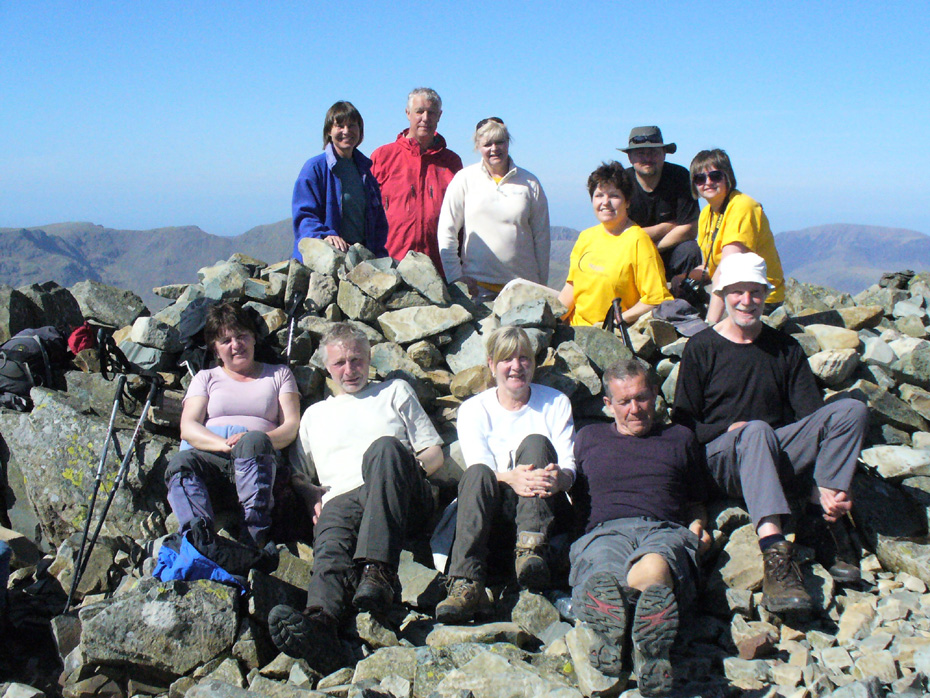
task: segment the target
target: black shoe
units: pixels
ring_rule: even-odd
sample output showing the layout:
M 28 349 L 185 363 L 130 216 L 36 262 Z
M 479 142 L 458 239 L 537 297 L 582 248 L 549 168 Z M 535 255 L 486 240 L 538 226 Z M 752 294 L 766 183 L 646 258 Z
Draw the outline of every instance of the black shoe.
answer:
M 336 619 L 321 609 L 305 609 L 302 613 L 290 606 L 282 604 L 274 607 L 269 614 L 268 625 L 272 641 L 279 650 L 288 656 L 306 660 L 312 667 L 326 675 L 348 664 L 348 659 L 338 636 Z
M 671 691 L 673 683 L 673 674 L 669 654 L 677 635 L 679 624 L 677 601 L 672 588 L 662 585 L 653 585 L 644 590 L 636 605 L 633 623 L 632 637 L 634 652 L 634 667 L 640 693 L 644 696 L 665 696 Z
M 580 603 L 573 607 L 578 619 L 596 633 L 599 641 L 593 644 L 590 650 L 590 659 L 593 666 L 603 674 L 616 677 L 622 673 L 622 652 L 628 621 L 627 602 L 619 581 L 611 573 L 601 572 L 590 576 L 583 584 Z
M 792 557 L 791 544 L 786 541 L 781 541 L 769 547 L 763 552 L 764 575 L 763 582 L 763 604 L 767 610 L 773 613 L 779 613 L 787 611 L 809 611 L 813 609 L 813 600 L 804 587 L 800 570 Z
M 797 531 L 797 542 L 813 549 L 817 562 L 827 569 L 833 579 L 841 583 L 855 583 L 861 581 L 861 574 L 857 553 L 853 546 L 844 516 L 835 522 L 828 522 L 819 514 L 811 514 L 802 518 Z
M 364 566 L 361 578 L 353 598 L 353 605 L 360 610 L 383 616 L 388 614 L 399 591 L 399 582 L 395 568 L 387 563 L 375 561 L 367 561 Z

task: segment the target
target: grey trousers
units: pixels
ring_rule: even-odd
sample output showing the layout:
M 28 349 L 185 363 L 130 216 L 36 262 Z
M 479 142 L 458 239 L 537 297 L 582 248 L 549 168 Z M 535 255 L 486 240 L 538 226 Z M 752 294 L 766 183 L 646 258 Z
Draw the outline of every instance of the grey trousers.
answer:
M 259 431 L 250 431 L 243 434 L 230 453 L 212 452 L 195 449 L 180 451 L 169 461 L 165 475 L 168 487 L 168 502 L 179 521 L 180 529 L 184 533 L 195 518 L 203 518 L 212 525 L 214 516 L 209 492 L 234 487 L 243 513 L 243 519 L 254 542 L 264 544 L 268 528 L 271 524 L 271 511 L 274 503 L 272 491 L 277 465 L 276 452 L 267 434 Z
M 364 483 L 361 487 L 335 497 L 325 504 L 314 530 L 314 567 L 308 590 L 308 607 L 321 609 L 340 619 L 354 592 L 355 561 L 370 560 L 397 566 L 407 533 L 427 527 L 435 509 L 431 488 L 424 472 L 413 455 L 395 437 L 381 437 L 373 442 L 363 456 L 362 472 Z
M 807 417 L 777 429 L 761 421 L 750 421 L 740 429 L 724 433 L 706 445 L 707 465 L 718 486 L 730 496 L 743 497 L 754 525 L 766 516 L 791 514 L 785 492 L 786 488 L 800 494 L 803 488 L 814 484 L 843 491 L 849 490 L 868 422 L 868 408 L 855 399 L 840 399 L 823 407 Z
M 625 587 L 630 569 L 647 554 L 658 554 L 667 562 L 674 580 L 676 596 L 681 607 L 690 605 L 697 596 L 699 539 L 689 529 L 676 523 L 656 520 L 649 517 L 631 517 L 603 522 L 572 544 L 570 555 L 571 567 L 569 582 L 573 590 L 573 604 L 583 604 L 584 584 L 594 573 L 609 572 Z
M 520 497 L 510 486 L 498 483 L 495 471 L 483 464 L 475 464 L 468 467 L 459 484 L 455 537 L 451 553 L 448 575 L 480 581 L 486 580 L 489 554 L 512 561 L 516 534 L 525 531 L 543 533 L 548 541 L 555 521 L 557 509 L 569 508 L 564 492 L 551 497 Z M 550 440 L 545 436 L 534 434 L 526 437 L 515 452 L 515 463 L 530 464 L 539 469 L 557 461 L 557 454 Z M 494 540 L 490 541 L 493 530 Z

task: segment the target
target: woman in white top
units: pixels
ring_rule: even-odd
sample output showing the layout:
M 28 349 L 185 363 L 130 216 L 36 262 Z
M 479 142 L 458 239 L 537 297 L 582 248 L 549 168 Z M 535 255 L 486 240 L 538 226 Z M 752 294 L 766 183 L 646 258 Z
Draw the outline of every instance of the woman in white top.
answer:
M 545 285 L 548 279 L 550 243 L 548 203 L 541 184 L 530 172 L 516 166 L 509 155 L 510 133 L 502 120 L 495 116 L 478 122 L 474 137 L 475 146 L 483 160 L 460 171 L 453 177 L 444 196 L 438 227 L 438 239 L 444 275 L 448 283 L 463 281 L 473 297 L 493 298 L 510 280 L 521 278 Z M 463 235 L 460 249 L 460 231 Z
M 457 419 L 458 438 L 467 467 L 459 486 L 455 541 L 451 553 L 448 574 L 452 580 L 447 598 L 437 608 L 437 619 L 445 623 L 460 623 L 472 618 L 484 593 L 489 553 L 512 554 L 517 544 L 513 570 L 521 587 L 539 589 L 549 582 L 548 543 L 555 528 L 570 521 L 569 505 L 564 493 L 574 483 L 574 426 L 569 398 L 555 389 L 532 383 L 535 365 L 531 342 L 523 329 L 506 325 L 493 332 L 487 341 L 488 363 L 497 386 L 467 400 L 459 409 Z
M 206 344 L 216 355 L 219 366 L 197 372 L 184 398 L 180 425 L 183 448 L 170 461 L 166 470 L 169 503 L 179 522 L 182 533 L 198 518 L 213 526 L 213 511 L 208 490 L 235 487 L 243 518 L 240 539 L 260 546 L 265 544 L 271 523 L 272 493 L 277 463 L 277 452 L 295 440 L 299 426 L 300 414 L 298 387 L 288 366 L 265 364 L 255 360 L 256 328 L 250 316 L 242 308 L 227 302 L 208 308 L 204 332 Z

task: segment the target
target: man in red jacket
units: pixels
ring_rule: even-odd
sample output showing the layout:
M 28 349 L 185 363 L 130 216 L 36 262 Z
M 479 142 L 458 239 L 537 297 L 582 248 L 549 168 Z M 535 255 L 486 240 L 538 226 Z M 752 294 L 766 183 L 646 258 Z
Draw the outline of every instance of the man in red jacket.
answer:
M 442 101 L 438 94 L 431 88 L 416 88 L 408 95 L 406 113 L 411 127 L 402 131 L 394 142 L 377 148 L 372 154 L 372 172 L 379 183 L 389 227 L 386 247 L 391 257 L 399 261 L 411 250 L 427 254 L 441 275 L 442 271 L 438 248 L 437 229 L 441 205 L 447 187 L 455 173 L 462 169 L 461 157 L 446 147 L 445 139 L 435 131 L 442 113 Z

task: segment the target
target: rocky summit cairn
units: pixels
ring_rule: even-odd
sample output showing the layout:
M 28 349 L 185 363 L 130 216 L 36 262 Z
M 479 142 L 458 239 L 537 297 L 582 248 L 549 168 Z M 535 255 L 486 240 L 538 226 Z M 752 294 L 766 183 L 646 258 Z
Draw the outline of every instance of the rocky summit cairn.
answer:
M 281 544 L 274 573 L 250 572 L 248 596 L 211 581 L 161 583 L 150 576 L 160 539 L 176 527 L 165 500 L 164 467 L 178 445 L 179 404 L 190 376 L 178 366 L 180 314 L 197 297 L 247 302 L 262 317 L 265 342 L 283 353 L 288 333 L 285 303 L 296 292 L 307 299 L 298 311 L 290 355 L 305 406 L 329 393 L 317 350 L 320 337 L 333 322 L 348 319 L 371 338 L 373 378 L 401 377 L 411 383 L 445 440 L 446 463 L 434 480 L 448 495 L 463 469 L 455 431 L 456 406 L 489 385 L 483 339 L 500 324 L 522 325 L 535 343 L 538 381 L 567 393 L 579 423 L 603 418 L 599 377 L 609 364 L 634 352 L 654 367 L 663 381 L 660 409 L 671 403 L 684 343 L 673 326 L 646 315 L 630 329 L 630 346 L 598 328 L 570 328 L 556 322 L 563 311 L 553 290 L 517 283 L 491 304 L 474 304 L 460 285 L 446 286 L 426 256 L 411 252 L 400 264 L 353 246 L 346 255 L 319 241 L 304 240 L 304 265 L 292 260 L 271 265 L 240 255 L 200 270 L 197 282 L 155 289 L 173 303 L 153 316 L 132 293 L 88 281 L 67 290 L 51 282 L 18 289 L 0 285 L 0 339 L 27 327 L 53 324 L 68 330 L 84 318 L 116 328 L 114 337 L 136 368 L 160 370 L 166 385 L 147 417 L 145 433 L 76 593 L 77 609 L 63 615 L 115 386 L 101 376 L 94 352 L 82 352 L 64 378 L 66 390 L 34 389 L 31 413 L 0 411 L 0 462 L 6 478 L 9 519 L 0 534 L 13 550 L 8 616 L 0 633 L 0 682 L 0 696 L 337 696 L 454 697 L 620 695 L 632 680 L 601 675 L 589 662 L 592 633 L 560 618 L 561 593 L 542 595 L 492 587 L 483 617 L 468 626 L 442 626 L 431 618 L 444 593 L 441 574 L 405 551 L 400 570 L 403 602 L 387 620 L 359 613 L 342 632 L 353 664 L 323 677 L 306 662 L 277 654 L 267 632 L 266 615 L 279 602 L 301 607 L 314 560 L 306 543 Z M 736 502 L 717 502 L 710 512 L 715 542 L 706 562 L 704 590 L 692 617 L 685 619 L 674 653 L 677 695 L 844 696 L 924 695 L 930 672 L 930 329 L 930 274 L 892 273 L 857 297 L 789 280 L 785 304 L 765 321 L 799 340 L 828 400 L 849 396 L 869 404 L 872 424 L 853 487 L 855 529 L 863 547 L 863 583 L 840 588 L 816 562 L 803 564 L 804 583 L 823 611 L 808 618 L 777 617 L 761 607 L 762 560 L 747 514 Z M 145 390 L 141 379 L 131 376 L 127 415 L 119 414 L 117 442 L 108 457 L 104 490 L 110 488 Z

